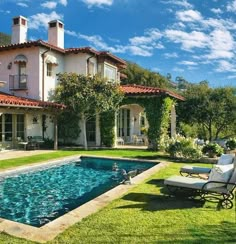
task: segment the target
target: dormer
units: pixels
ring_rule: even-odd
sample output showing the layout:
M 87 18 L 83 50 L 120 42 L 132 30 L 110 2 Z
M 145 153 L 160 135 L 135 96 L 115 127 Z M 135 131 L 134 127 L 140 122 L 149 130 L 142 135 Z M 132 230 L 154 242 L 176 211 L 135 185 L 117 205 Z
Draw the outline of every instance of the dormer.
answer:
M 53 20 L 48 23 L 48 43 L 58 47 L 64 49 L 64 25 L 61 21 L 57 20 Z
M 27 20 L 26 18 L 22 16 L 18 16 L 13 18 L 12 33 L 11 40 L 11 44 L 14 44 L 23 43 L 27 41 Z

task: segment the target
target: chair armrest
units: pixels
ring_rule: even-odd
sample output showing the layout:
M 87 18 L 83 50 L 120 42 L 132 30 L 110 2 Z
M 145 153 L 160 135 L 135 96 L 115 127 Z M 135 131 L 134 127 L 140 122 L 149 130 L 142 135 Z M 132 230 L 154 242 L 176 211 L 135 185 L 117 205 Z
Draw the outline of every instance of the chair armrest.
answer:
M 206 189 L 207 185 L 213 183 L 218 183 L 223 184 L 227 187 L 229 185 L 236 186 L 236 183 L 227 182 L 217 181 L 210 181 L 206 182 L 202 187 L 202 190 Z

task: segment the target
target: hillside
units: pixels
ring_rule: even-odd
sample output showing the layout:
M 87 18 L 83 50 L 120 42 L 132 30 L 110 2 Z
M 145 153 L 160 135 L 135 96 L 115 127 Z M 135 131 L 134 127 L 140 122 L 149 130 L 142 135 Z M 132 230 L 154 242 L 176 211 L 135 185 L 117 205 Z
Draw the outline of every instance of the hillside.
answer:
M 0 34 L 0 46 L 10 44 L 11 42 L 11 36 L 3 33 L 1 31 Z

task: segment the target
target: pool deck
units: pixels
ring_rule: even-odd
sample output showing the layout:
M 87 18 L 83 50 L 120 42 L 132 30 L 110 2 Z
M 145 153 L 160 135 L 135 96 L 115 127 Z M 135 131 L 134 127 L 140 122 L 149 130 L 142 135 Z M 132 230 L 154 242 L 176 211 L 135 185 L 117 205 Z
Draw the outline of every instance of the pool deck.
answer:
M 112 201 L 123 196 L 125 194 L 131 189 L 145 180 L 155 173 L 164 168 L 168 166 L 171 162 L 149 161 L 154 162 L 158 163 L 158 164 L 136 176 L 137 177 L 132 178 L 132 185 L 127 185 L 121 184 L 90 201 L 84 204 L 62 216 L 50 222 L 39 228 L 5 219 L 0 218 L 0 231 L 18 237 L 42 243 L 52 240 L 59 234 L 74 224 L 80 221 L 84 218 L 94 213 L 108 205 Z M 34 166 L 22 166 L 15 168 L 18 170 L 26 169 L 32 167 L 36 167 L 43 164 L 48 164 L 62 161 L 62 159 L 59 160 L 54 160 L 50 162 L 40 163 L 34 164 Z M 65 157 L 64 160 L 69 160 L 75 158 L 73 155 L 69 157 Z M 145 161 L 143 160 L 134 160 L 137 161 Z M 108 158 L 115 158 L 113 157 L 105 157 Z M 8 171 L 14 171 L 12 169 Z M 75 157 L 78 158 L 78 156 Z
M 30 156 L 36 155 L 49 153 L 54 152 L 56 151 L 52 150 L 33 150 L 29 151 L 17 150 L 10 150 L 6 151 L 0 151 L 0 160 L 10 159 L 14 158 Z

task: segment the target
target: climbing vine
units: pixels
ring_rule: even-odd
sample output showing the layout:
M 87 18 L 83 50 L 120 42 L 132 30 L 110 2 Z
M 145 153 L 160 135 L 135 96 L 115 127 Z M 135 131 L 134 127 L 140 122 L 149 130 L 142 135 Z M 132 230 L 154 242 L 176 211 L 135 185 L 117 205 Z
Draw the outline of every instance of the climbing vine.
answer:
M 149 127 L 147 134 L 149 142 L 149 148 L 153 150 L 157 150 L 161 149 L 161 145 L 162 145 L 167 136 L 171 118 L 170 114 L 171 108 L 174 103 L 174 100 L 168 97 L 138 97 L 140 98 L 134 97 L 128 97 L 123 100 L 121 105 L 138 104 L 145 109 L 146 117 L 148 121 Z M 115 125 L 115 111 L 108 111 L 110 112 L 105 112 L 101 114 L 100 118 L 100 122 L 101 136 L 102 144 L 106 146 L 114 146 L 115 133 L 114 129 Z
M 149 127 L 147 134 L 149 142 L 150 146 L 149 144 L 150 149 L 155 150 L 159 150 L 160 148 L 161 142 L 165 139 L 167 135 L 171 117 L 170 118 L 170 113 L 172 105 L 174 104 L 174 100 L 168 97 L 152 97 L 136 98 L 128 97 L 130 98 L 125 98 L 122 103 L 125 104 L 138 104 L 144 108 L 145 109 L 146 117 L 148 121 Z
M 113 146 L 115 141 L 115 133 L 114 129 L 115 125 L 115 111 L 109 111 L 105 112 L 104 111 L 101 115 L 100 113 L 100 123 L 101 139 L 102 145 L 109 147 Z

